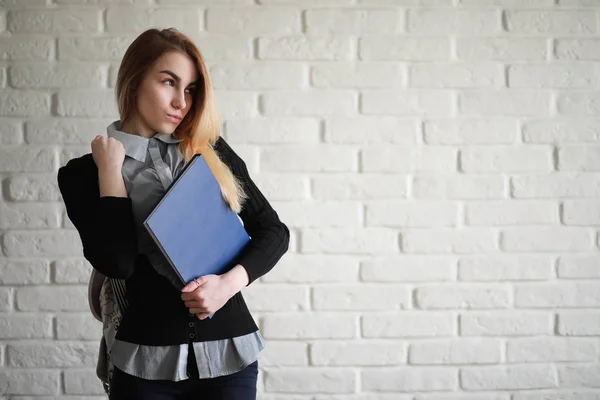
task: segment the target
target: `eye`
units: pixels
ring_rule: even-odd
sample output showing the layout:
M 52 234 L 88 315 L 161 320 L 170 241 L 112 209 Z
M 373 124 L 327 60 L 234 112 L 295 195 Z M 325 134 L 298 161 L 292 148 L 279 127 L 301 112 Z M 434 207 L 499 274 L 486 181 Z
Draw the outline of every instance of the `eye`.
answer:
M 167 79 L 163 81 L 163 83 L 170 82 L 174 84 L 174 80 L 172 79 Z
M 196 88 L 189 88 L 186 90 L 190 91 L 187 93 L 191 94 L 195 94 L 196 92 Z

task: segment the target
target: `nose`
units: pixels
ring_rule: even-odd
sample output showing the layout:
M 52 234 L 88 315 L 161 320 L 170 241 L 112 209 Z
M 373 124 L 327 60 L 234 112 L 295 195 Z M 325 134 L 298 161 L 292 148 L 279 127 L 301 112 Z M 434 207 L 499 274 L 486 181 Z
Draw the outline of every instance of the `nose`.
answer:
M 186 105 L 185 98 L 185 93 L 183 92 L 177 92 L 173 100 L 173 107 L 177 109 L 185 109 Z

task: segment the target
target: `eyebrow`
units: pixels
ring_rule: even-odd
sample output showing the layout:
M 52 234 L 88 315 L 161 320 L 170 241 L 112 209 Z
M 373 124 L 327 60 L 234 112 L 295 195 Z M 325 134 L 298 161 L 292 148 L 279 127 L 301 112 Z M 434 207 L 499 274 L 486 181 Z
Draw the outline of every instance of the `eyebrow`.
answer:
M 169 70 L 161 70 L 163 71 L 159 71 L 159 73 L 165 73 L 169 75 L 179 82 L 181 79 L 173 72 Z M 193 81 L 195 82 L 191 82 L 188 86 L 197 85 L 198 81 Z

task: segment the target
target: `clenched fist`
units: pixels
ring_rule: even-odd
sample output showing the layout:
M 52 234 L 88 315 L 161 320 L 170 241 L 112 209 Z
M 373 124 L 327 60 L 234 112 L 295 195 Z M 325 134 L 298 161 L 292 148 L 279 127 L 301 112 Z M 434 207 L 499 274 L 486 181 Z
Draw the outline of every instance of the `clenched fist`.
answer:
M 92 156 L 99 170 L 121 170 L 125 156 L 125 150 L 123 144 L 114 138 L 98 135 L 92 140 L 91 144 Z

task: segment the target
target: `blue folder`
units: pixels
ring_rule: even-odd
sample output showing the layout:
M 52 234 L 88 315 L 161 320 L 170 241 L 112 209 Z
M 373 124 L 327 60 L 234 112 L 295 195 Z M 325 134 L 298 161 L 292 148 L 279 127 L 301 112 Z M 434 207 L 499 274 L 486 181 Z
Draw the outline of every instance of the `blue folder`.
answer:
M 210 274 L 222 274 L 233 268 L 236 259 L 249 242 L 250 238 L 237 214 L 229 207 L 222 195 L 219 185 L 202 156 L 197 154 L 191 159 L 177 178 L 169 187 L 163 197 L 143 223 L 145 227 L 184 284 L 188 283 L 195 278 Z

